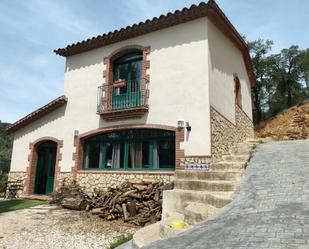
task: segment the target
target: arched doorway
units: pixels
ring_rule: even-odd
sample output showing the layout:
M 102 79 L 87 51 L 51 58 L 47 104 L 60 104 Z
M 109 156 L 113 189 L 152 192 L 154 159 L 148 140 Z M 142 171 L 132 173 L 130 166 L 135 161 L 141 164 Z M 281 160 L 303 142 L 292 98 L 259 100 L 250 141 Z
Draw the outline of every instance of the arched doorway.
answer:
M 47 195 L 53 192 L 54 186 L 55 169 L 56 161 L 57 147 L 57 143 L 53 141 L 49 140 L 43 142 L 38 145 L 36 149 L 37 155 L 36 170 L 35 175 L 34 190 L 34 194 L 40 194 Z

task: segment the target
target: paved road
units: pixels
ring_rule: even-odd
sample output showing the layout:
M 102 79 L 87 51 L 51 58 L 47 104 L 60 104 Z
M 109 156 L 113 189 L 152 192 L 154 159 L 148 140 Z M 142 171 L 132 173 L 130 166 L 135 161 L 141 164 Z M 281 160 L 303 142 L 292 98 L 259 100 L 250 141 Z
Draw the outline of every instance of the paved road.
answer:
M 145 248 L 169 249 L 174 248 L 181 249 L 214 248 L 218 249 L 243 248 L 253 249 L 264 248 L 286 248 L 309 249 L 309 140 L 306 141 L 274 142 L 258 145 L 255 153 L 236 192 L 234 200 L 219 213 L 206 221 L 196 228 L 188 231 L 176 237 L 156 242 Z

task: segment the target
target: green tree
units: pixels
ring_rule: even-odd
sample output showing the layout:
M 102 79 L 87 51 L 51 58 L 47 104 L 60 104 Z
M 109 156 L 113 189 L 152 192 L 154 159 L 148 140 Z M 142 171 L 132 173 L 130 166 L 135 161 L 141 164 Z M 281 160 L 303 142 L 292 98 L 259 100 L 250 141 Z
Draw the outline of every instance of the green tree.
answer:
M 254 118 L 256 123 L 259 123 L 262 119 L 262 111 L 265 106 L 265 101 L 266 97 L 271 90 L 271 86 L 269 78 L 269 62 L 267 54 L 269 53 L 273 45 L 273 41 L 269 40 L 264 41 L 263 39 L 259 39 L 248 43 L 250 50 L 250 54 L 252 62 L 256 77 L 256 83 L 252 90 L 253 101 L 255 106 L 255 112 Z
M 309 49 L 306 49 L 300 53 L 298 62 L 299 66 L 300 74 L 301 79 L 304 81 L 306 87 L 307 97 L 309 96 Z
M 0 171 L 7 173 L 9 170 L 11 156 L 12 146 L 12 137 L 6 134 L 5 131 L 5 127 L 7 126 L 3 126 L 0 122 Z
M 269 56 L 270 66 L 270 76 L 272 81 L 276 84 L 277 93 L 274 95 L 282 99 L 278 102 L 285 101 L 284 106 L 290 108 L 296 101 L 296 97 L 302 89 L 300 81 L 299 56 L 302 53 L 298 46 L 294 45 L 289 48 L 290 49 L 285 49 L 281 50 L 281 53 Z

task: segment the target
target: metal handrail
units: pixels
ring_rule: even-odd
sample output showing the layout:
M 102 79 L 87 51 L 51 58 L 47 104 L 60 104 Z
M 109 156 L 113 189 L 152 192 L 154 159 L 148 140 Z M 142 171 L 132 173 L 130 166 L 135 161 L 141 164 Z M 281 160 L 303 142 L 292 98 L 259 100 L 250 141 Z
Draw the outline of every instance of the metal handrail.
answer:
M 121 110 L 147 106 L 146 91 L 141 90 L 141 80 L 132 80 L 129 82 L 127 82 L 126 89 L 126 93 L 121 93 L 121 89 L 113 86 L 113 84 L 109 85 L 99 86 L 97 94 L 97 112 L 100 113 L 107 112 L 115 110 Z M 106 97 L 109 96 L 109 98 Z

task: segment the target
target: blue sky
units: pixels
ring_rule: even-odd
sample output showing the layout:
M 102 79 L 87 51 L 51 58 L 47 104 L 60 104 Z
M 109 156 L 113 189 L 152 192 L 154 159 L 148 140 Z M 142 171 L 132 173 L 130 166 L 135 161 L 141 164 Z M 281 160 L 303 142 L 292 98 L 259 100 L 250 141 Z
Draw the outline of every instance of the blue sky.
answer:
M 63 94 L 63 83 L 65 59 L 52 53 L 54 49 L 132 24 L 156 16 L 201 2 L 196 0 L 100 0 L 29 0 L 25 1 L 15 0 L 0 0 L 0 119 L 4 122 L 14 122 L 29 113 L 53 99 Z M 245 35 L 249 41 L 259 38 L 272 39 L 275 44 L 273 49 L 274 53 L 293 44 L 297 44 L 302 48 L 309 48 L 309 27 L 308 23 L 309 1 L 305 0 L 278 0 L 274 1 L 264 0 L 216 0 L 219 5 L 240 33 Z

